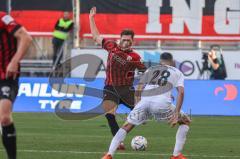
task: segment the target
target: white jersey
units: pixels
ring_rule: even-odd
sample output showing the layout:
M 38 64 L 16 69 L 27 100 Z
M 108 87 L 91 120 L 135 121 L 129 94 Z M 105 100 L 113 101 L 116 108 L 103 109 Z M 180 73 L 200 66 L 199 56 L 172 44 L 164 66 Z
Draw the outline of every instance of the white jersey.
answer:
M 174 67 L 166 65 L 160 65 L 152 67 L 151 67 L 146 71 L 144 75 L 140 81 L 140 83 L 144 83 L 146 85 L 142 93 L 142 98 L 145 98 L 151 101 L 155 100 L 155 101 L 159 103 L 162 107 L 169 106 L 172 102 L 171 94 L 173 89 L 180 86 L 184 87 L 184 77 L 181 71 Z
M 145 88 L 143 90 L 141 99 L 130 113 L 127 119 L 128 122 L 134 125 L 139 125 L 145 122 L 149 119 L 152 118 L 158 121 L 163 121 L 171 119 L 173 115 L 176 107 L 172 104 L 171 93 L 174 88 L 179 86 L 184 87 L 184 76 L 177 68 L 165 65 L 158 65 L 160 66 L 155 66 L 148 69 L 140 79 L 140 84 L 145 84 Z M 180 117 L 185 117 L 186 115 L 181 110 Z

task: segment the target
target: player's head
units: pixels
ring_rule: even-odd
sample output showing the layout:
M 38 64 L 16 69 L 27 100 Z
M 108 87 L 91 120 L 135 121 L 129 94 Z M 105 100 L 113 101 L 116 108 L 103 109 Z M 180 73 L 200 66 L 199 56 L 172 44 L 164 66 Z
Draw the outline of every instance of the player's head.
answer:
M 133 30 L 129 29 L 124 29 L 121 33 L 120 45 L 121 49 L 126 50 L 130 49 L 131 45 L 132 47 L 134 37 L 134 33 Z
M 63 14 L 63 19 L 66 20 L 70 19 L 70 15 L 69 12 L 65 11 Z
M 172 54 L 168 52 L 165 52 L 161 54 L 160 59 L 160 64 L 174 66 L 174 62 Z

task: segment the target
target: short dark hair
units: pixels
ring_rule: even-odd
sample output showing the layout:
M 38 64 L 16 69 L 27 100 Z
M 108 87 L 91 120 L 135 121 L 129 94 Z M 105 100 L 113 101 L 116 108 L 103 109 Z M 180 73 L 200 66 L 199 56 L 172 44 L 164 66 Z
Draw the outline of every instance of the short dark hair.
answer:
M 167 52 L 163 52 L 160 57 L 161 60 L 170 60 L 168 61 L 173 60 L 173 57 L 171 53 Z
M 129 29 L 125 29 L 124 30 L 123 29 L 121 33 L 121 37 L 124 35 L 131 35 L 131 36 L 133 39 L 135 34 L 133 30 Z

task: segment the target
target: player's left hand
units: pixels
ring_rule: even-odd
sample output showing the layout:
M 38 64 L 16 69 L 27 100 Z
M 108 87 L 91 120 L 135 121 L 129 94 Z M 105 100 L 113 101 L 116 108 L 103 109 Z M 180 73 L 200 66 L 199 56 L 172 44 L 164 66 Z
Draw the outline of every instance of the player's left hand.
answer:
M 16 78 L 18 75 L 19 74 L 18 69 L 19 67 L 19 63 L 14 61 L 11 61 L 8 65 L 6 71 L 6 79 L 11 78 L 16 79 Z
M 169 124 L 172 126 L 170 127 L 174 127 L 178 122 L 179 114 L 178 112 L 175 112 L 172 117 L 169 121 Z

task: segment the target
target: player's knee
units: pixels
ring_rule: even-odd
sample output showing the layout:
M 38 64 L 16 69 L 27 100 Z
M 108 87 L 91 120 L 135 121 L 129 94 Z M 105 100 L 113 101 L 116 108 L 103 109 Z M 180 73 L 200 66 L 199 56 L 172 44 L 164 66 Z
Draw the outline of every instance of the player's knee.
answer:
M 0 119 L 0 123 L 3 127 L 4 126 L 11 124 L 12 120 L 10 116 L 2 116 Z
M 105 112 L 111 114 L 115 114 L 116 106 L 116 104 L 108 102 L 104 102 L 102 105 L 103 108 Z
M 115 115 L 116 113 L 115 109 L 114 108 L 110 108 L 108 109 L 104 109 L 104 110 L 106 114 L 110 114 Z

